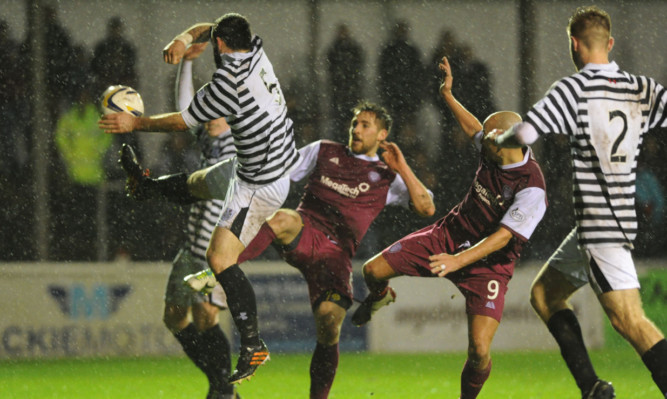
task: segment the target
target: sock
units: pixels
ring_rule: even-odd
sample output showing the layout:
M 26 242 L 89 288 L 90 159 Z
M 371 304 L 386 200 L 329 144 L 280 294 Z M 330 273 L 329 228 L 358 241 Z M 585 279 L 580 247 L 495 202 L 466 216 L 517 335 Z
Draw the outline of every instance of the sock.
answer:
M 231 373 L 231 363 L 230 346 L 226 336 L 218 324 L 201 333 L 200 337 L 205 350 L 204 355 L 210 374 L 209 377 L 209 382 L 212 389 L 224 394 L 234 394 L 234 386 L 228 383 L 229 377 Z
M 477 397 L 485 382 L 489 377 L 492 365 L 491 360 L 485 370 L 480 370 L 473 368 L 469 360 L 467 359 L 461 374 L 461 394 L 459 399 L 473 399 Z
M 310 399 L 326 399 L 332 386 L 338 365 L 339 359 L 339 343 L 330 346 L 326 346 L 318 342 L 312 357 L 310 367 L 310 375 L 311 379 L 310 392 Z
M 199 198 L 193 196 L 189 191 L 187 184 L 188 175 L 184 173 L 161 176 L 156 179 L 149 179 L 144 183 L 147 189 L 157 193 L 169 201 L 183 205 L 187 205 L 199 201 Z
M 376 298 L 382 298 L 386 293 L 389 284 L 388 280 L 380 281 L 369 275 L 363 272 L 364 279 L 370 295 Z
M 547 323 L 547 327 L 557 342 L 560 348 L 561 354 L 566 364 L 575 380 L 577 385 L 583 394 L 587 393 L 594 385 L 597 381 L 598 377 L 594 369 L 585 346 L 580 326 L 576 317 L 573 311 L 569 309 L 565 309 L 554 313 Z
M 227 302 L 235 324 L 240 336 L 241 345 L 246 346 L 256 346 L 260 345 L 259 336 L 257 310 L 255 293 L 248 279 L 238 265 L 239 264 L 235 264 L 216 275 L 216 279 L 221 285 L 227 295 Z
M 192 323 L 191 323 L 182 330 L 174 334 L 175 337 L 181 345 L 185 353 L 198 368 L 208 376 L 207 369 L 207 365 L 204 357 L 205 353 L 202 347 L 200 334 Z
M 663 339 L 658 342 L 641 356 L 642 360 L 651 373 L 653 379 L 664 396 L 667 397 L 667 340 Z
M 262 225 L 257 234 L 245 249 L 238 257 L 237 263 L 241 264 L 246 261 L 253 259 L 260 255 L 269 247 L 276 238 L 275 234 L 268 224 L 265 221 Z

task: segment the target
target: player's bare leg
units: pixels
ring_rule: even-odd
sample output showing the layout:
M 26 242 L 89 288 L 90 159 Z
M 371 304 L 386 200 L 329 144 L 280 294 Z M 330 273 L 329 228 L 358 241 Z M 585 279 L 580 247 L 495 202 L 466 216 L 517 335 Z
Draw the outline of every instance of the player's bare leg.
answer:
M 395 301 L 396 295 L 395 291 L 388 285 L 388 280 L 399 275 L 389 264 L 381 253 L 375 256 L 365 263 L 362 269 L 366 285 L 369 290 L 369 294 L 358 308 L 354 312 L 351 320 L 354 325 L 359 326 L 366 324 L 371 319 L 373 314 L 382 307 L 386 306 Z
M 629 342 L 640 356 L 652 375 L 653 379 L 663 394 L 667 394 L 667 343 L 662 332 L 658 329 L 652 321 L 647 318 L 643 309 L 638 288 L 608 292 L 601 294 L 598 298 L 610 321 L 615 330 Z
M 480 315 L 468 315 L 468 356 L 461 375 L 461 392 L 460 399 L 473 399 L 477 397 L 490 373 L 492 365 L 490 351 L 491 343 L 499 325 L 498 321 L 491 317 Z
M 318 307 L 314 312 L 315 323 L 317 332 L 317 344 L 311 360 L 310 369 L 311 384 L 310 387 L 310 399 L 323 399 L 327 398 L 335 377 L 338 365 L 339 357 L 339 340 L 341 328 L 346 314 L 346 310 L 335 302 L 325 300 L 320 303 Z
M 532 285 L 530 301 L 533 308 L 546 325 L 560 347 L 561 354 L 584 398 L 614 398 L 615 394 L 611 383 L 599 379 L 592 364 L 585 345 L 579 322 L 568 301 L 577 289 L 561 272 L 545 264 L 538 274 Z

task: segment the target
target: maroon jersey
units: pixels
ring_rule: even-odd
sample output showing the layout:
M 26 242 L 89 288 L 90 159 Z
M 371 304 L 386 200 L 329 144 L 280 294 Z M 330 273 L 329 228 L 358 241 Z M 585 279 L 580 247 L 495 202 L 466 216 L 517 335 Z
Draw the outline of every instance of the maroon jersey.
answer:
M 397 175 L 381 160 L 369 160 L 354 156 L 346 146 L 323 139 L 319 145 L 319 150 L 314 167 L 308 178 L 306 190 L 296 211 L 308 216 L 316 228 L 325 233 L 352 257 L 369 226 L 387 204 L 388 192 Z
M 506 246 L 490 255 L 484 263 L 506 265 L 512 269 L 514 259 L 519 257 L 522 247 L 543 215 L 543 209 L 534 222 L 529 224 L 526 219 L 531 217 L 531 210 L 518 205 L 519 201 L 515 201 L 519 192 L 546 191 L 546 187 L 540 167 L 533 157 L 531 152 L 528 148 L 523 164 L 503 167 L 482 157 L 472 185 L 462 202 L 457 205 L 443 218 L 436 223 L 441 239 L 445 244 L 448 253 L 454 254 L 468 248 L 497 231 L 501 225 L 513 233 L 513 238 Z M 546 200 L 541 200 L 543 204 L 546 208 Z

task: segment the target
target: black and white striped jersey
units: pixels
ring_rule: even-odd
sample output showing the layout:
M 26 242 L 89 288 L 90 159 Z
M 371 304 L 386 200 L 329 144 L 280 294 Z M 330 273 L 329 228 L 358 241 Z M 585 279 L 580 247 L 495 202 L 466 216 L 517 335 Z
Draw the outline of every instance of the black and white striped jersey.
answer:
M 567 134 L 570 140 L 573 169 L 573 198 L 578 230 L 579 241 L 584 247 L 626 245 L 631 245 L 638 228 L 635 206 L 635 182 L 638 156 L 644 133 L 653 128 L 667 126 L 666 111 L 667 95 L 665 88 L 650 78 L 630 74 L 619 69 L 616 63 L 606 64 L 589 64 L 577 73 L 556 82 L 544 98 L 534 105 L 528 113 L 526 119 L 540 134 L 554 133 Z
M 207 201 L 200 201 L 193 204 L 190 209 L 188 218 L 186 247 L 198 258 L 203 261 L 207 261 L 205 255 L 212 234 L 223 207 L 224 201 L 220 200 L 211 200 Z M 232 135 L 230 129 L 217 137 L 210 137 L 202 125 L 197 131 L 197 142 L 201 149 L 200 168 L 206 168 L 233 156 L 235 152 Z
M 284 97 L 279 83 L 272 66 L 263 49 L 261 38 L 254 36 L 252 50 L 246 53 L 238 52 L 222 55 L 223 64 L 214 74 L 212 80 L 200 89 L 187 109 L 182 112 L 183 119 L 189 127 L 224 116 L 232 130 L 238 162 L 237 176 L 243 181 L 254 184 L 268 184 L 287 174 L 299 159 L 293 136 L 293 123 L 288 116 Z
M 192 205 L 189 212 L 187 228 L 187 239 L 183 247 L 189 249 L 195 257 L 206 263 L 205 254 L 212 234 L 224 204 L 222 200 L 198 201 Z M 205 125 L 200 124 L 190 130 L 194 137 L 200 153 L 199 169 L 206 168 L 231 157 L 236 153 L 230 129 L 214 137 L 209 135 Z M 176 104 L 179 109 L 185 109 L 190 103 L 194 95 L 193 78 L 193 60 L 183 60 L 180 65 L 176 85 Z

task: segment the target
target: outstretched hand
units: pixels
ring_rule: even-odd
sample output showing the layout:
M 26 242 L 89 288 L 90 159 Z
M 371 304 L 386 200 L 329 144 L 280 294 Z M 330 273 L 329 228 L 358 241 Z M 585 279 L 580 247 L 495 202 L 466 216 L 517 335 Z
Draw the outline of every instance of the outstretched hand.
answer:
M 98 121 L 98 127 L 106 133 L 110 133 L 119 134 L 132 132 L 134 129 L 134 123 L 136 118 L 134 116 L 124 112 L 116 113 L 105 115 Z
M 442 74 L 442 82 L 440 86 L 440 92 L 442 96 L 445 96 L 446 94 L 451 92 L 453 84 L 453 78 L 450 65 L 447 57 L 443 57 L 441 61 L 438 66 Z
M 395 143 L 386 141 L 382 141 L 379 147 L 385 151 L 381 155 L 383 160 L 394 172 L 398 172 L 401 166 L 405 164 L 406 162 L 401 150 Z
M 172 40 L 163 50 L 163 57 L 165 62 L 169 64 L 179 64 L 187 50 L 185 45 L 182 41 L 178 40 Z

